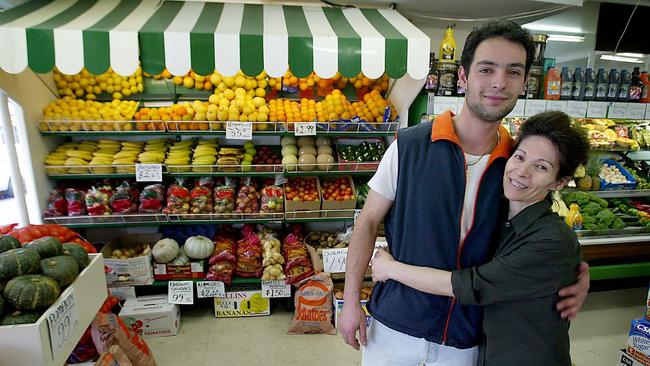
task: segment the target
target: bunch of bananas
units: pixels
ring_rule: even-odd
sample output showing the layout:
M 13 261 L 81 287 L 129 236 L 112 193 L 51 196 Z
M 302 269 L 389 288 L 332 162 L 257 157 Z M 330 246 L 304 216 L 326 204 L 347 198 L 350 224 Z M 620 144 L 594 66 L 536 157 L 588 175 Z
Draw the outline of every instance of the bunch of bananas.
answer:
M 190 159 L 191 149 L 195 142 L 192 138 L 188 140 L 185 140 L 176 142 L 171 146 L 170 146 L 168 151 L 167 156 L 164 162 L 169 170 L 174 173 L 182 172 L 186 172 L 191 169 L 188 167 L 172 167 L 178 165 L 182 166 L 190 164 Z
M 92 159 L 93 157 L 92 153 L 97 149 L 97 142 L 91 141 L 84 141 L 80 143 L 76 142 L 64 143 L 48 155 L 45 160 L 46 166 L 71 166 L 67 169 L 58 167 L 46 168 L 47 174 L 84 174 L 88 173 L 88 169 L 86 167 Z
M 192 162 L 192 171 L 197 172 L 211 172 L 211 166 L 214 165 L 217 160 L 217 154 L 218 142 L 217 138 L 212 140 L 200 140 L 194 150 Z
M 93 154 L 93 158 L 88 165 L 92 166 L 91 171 L 96 174 L 110 174 L 114 172 L 114 168 L 112 166 L 114 155 L 121 149 L 121 145 L 119 141 L 101 139 L 97 145 L 97 150 Z
M 240 165 L 243 158 L 243 152 L 241 148 L 231 147 L 222 147 L 218 153 L 219 157 L 216 162 L 219 167 L 220 165 L 219 171 L 229 171 L 236 172 L 240 170 L 236 167 L 231 167 L 234 165 Z
M 122 165 L 114 169 L 118 173 L 135 173 L 135 165 L 133 165 L 137 162 L 139 154 L 143 151 L 144 142 L 120 141 L 121 150 L 114 155 L 112 163 L 114 165 Z
M 162 164 L 165 160 L 165 156 L 167 149 L 169 141 L 168 139 L 157 139 L 155 140 L 151 140 L 147 142 L 144 148 L 144 152 L 140 153 L 138 157 L 139 162 L 145 164 Z

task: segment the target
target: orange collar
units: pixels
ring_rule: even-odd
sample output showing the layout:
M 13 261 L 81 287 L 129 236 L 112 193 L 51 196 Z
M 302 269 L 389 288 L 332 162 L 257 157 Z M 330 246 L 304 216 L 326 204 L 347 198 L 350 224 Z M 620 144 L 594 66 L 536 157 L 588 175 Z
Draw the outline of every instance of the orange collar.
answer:
M 431 137 L 431 141 L 434 142 L 438 140 L 448 140 L 460 146 L 461 144 L 459 139 L 455 132 L 452 118 L 456 115 L 452 111 L 447 111 L 442 114 L 438 115 L 432 125 Z M 490 165 L 495 159 L 500 158 L 509 159 L 514 142 L 514 141 L 505 127 L 501 125 L 499 128 L 500 140 L 491 153 L 488 165 Z

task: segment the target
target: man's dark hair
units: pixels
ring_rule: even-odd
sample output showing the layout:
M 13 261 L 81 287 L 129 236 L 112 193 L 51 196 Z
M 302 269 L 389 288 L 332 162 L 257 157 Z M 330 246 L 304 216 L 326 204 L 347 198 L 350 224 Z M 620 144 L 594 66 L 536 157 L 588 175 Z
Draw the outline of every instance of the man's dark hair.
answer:
M 571 119 L 567 114 L 557 111 L 549 111 L 534 115 L 524 122 L 521 126 L 519 134 L 513 151 L 517 149 L 521 142 L 528 137 L 535 136 L 539 136 L 544 137 L 551 141 L 558 151 L 559 159 L 559 167 L 557 179 L 567 176 L 572 176 L 579 164 L 586 164 L 589 151 L 589 143 L 585 133 L 578 127 L 572 124 Z
M 476 28 L 474 28 L 467 38 L 462 52 L 461 63 L 466 73 L 469 73 L 470 67 L 474 59 L 475 52 L 480 43 L 486 40 L 494 38 L 502 38 L 515 43 L 521 44 L 526 51 L 526 60 L 525 71 L 527 75 L 534 60 L 535 48 L 531 34 L 526 30 L 522 28 L 515 22 L 501 19 L 487 22 Z

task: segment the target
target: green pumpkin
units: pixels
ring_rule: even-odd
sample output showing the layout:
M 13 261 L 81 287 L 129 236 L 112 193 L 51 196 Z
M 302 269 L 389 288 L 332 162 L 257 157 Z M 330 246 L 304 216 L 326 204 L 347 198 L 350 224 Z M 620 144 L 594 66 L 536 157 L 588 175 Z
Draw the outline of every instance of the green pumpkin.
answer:
M 90 259 L 86 251 L 80 246 L 75 244 L 69 243 L 65 243 L 67 244 L 63 244 L 63 248 L 64 252 L 63 255 L 68 256 L 74 259 L 77 263 L 80 271 L 86 267 L 90 263 Z
M 4 294 L 4 289 L 8 280 L 0 280 L 0 294 L 1 296 L 3 292 Z
M 20 310 L 29 310 L 44 309 L 49 307 L 56 301 L 60 294 L 60 287 L 55 280 L 47 276 L 31 274 L 32 275 L 25 275 L 14 278 L 8 282 L 4 291 L 4 297 L 16 308 Z
M 57 238 L 53 237 L 42 237 L 31 242 L 25 245 L 24 248 L 33 249 L 40 255 L 41 259 L 62 255 L 63 253 L 63 247 L 61 243 Z
M 0 316 L 2 316 L 4 312 L 5 306 L 5 301 L 3 297 L 1 295 L 0 297 Z
M 15 311 L 15 312 L 8 314 L 1 319 L 0 325 L 12 325 L 27 324 L 31 324 L 37 322 L 40 317 L 40 314 L 36 312 L 27 312 Z
M 63 255 L 61 256 L 52 257 L 41 260 L 40 264 L 41 268 L 41 273 L 44 275 L 54 279 L 62 287 L 69 285 L 76 279 L 79 273 L 79 267 L 75 259 L 71 257 Z
M 26 274 L 35 273 L 40 270 L 40 263 L 41 257 L 36 251 L 24 248 L 20 248 L 18 249 L 13 249 L 0 254 L 0 279 L 10 279 L 14 277 Z
M 0 237 L 0 253 L 2 253 L 7 251 L 13 249 L 21 248 L 21 244 L 19 240 L 14 237 L 9 235 L 3 235 L 1 236 Z

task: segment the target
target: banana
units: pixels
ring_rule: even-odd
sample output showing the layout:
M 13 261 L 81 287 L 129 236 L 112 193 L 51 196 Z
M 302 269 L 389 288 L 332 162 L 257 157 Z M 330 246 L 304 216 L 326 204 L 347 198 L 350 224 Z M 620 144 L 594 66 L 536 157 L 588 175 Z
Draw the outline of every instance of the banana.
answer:
M 196 159 L 192 161 L 192 165 L 210 165 L 214 164 L 217 160 L 217 158 L 215 157 L 201 157 L 203 158 Z
M 112 161 L 113 166 L 114 165 L 132 165 L 134 164 L 136 159 L 116 159 Z
M 138 152 L 122 151 L 113 156 L 113 159 L 123 159 L 127 158 L 131 159 L 136 159 L 138 155 Z
M 98 140 L 98 144 L 101 145 L 113 145 L 120 146 L 120 142 L 116 140 L 103 139 L 99 139 L 101 140 Z
M 237 148 L 230 148 L 222 147 L 219 151 L 219 155 L 236 155 L 241 154 L 241 149 Z
M 88 161 L 79 158 L 71 157 L 67 159 L 66 159 L 64 163 L 64 165 L 69 166 L 77 166 L 75 165 L 83 166 L 88 165 Z
M 135 147 L 139 148 L 143 146 L 145 144 L 142 142 L 137 142 L 125 141 L 120 142 L 121 146 L 126 147 L 126 146 Z
M 96 158 L 107 158 L 113 160 L 111 159 L 115 156 L 114 155 L 113 153 L 97 152 L 96 152 L 92 155 Z
M 91 153 L 85 151 L 77 150 L 67 150 L 66 153 L 67 157 L 72 158 L 78 158 L 86 160 L 90 160 L 93 158 L 92 157 Z
M 53 159 L 46 159 L 45 162 L 46 165 L 58 166 L 65 165 L 65 161 L 67 160 Z

